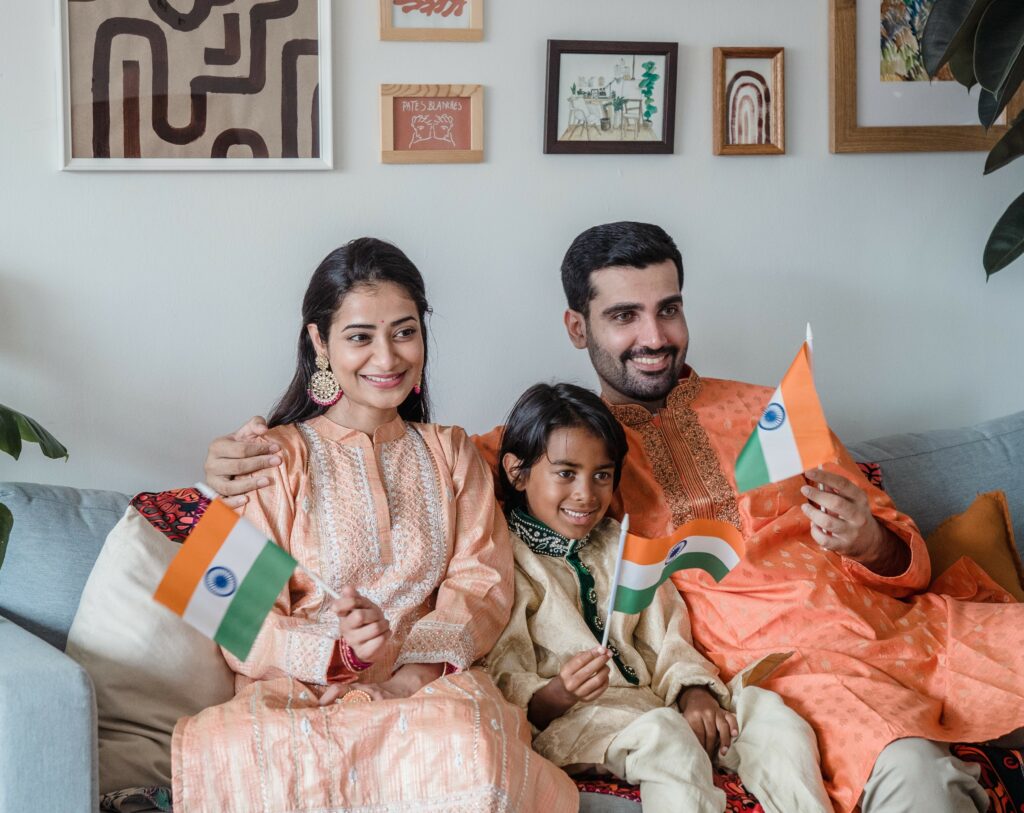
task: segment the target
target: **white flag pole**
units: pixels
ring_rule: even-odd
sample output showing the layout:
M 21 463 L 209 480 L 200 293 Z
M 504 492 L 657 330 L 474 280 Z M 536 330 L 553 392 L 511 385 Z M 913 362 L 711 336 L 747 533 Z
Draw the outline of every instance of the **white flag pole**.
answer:
M 321 577 L 309 570 L 300 563 L 296 562 L 297 569 L 301 571 L 309 578 L 324 592 L 336 600 L 340 599 L 340 595 L 323 581 Z M 193 486 L 205 497 L 211 500 L 220 499 L 221 496 L 206 484 L 202 482 L 198 482 Z
M 629 515 L 625 514 L 622 520 L 616 564 L 612 581 L 611 592 L 609 598 L 608 610 L 605 622 L 603 635 L 601 643 L 602 648 L 606 647 L 608 642 L 611 622 L 615 604 L 619 580 L 620 579 L 625 541 L 629 526 Z

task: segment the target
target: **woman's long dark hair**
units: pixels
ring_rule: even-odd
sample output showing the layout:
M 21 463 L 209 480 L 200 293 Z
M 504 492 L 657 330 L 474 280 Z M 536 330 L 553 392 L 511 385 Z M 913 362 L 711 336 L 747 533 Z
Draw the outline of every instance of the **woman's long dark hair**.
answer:
M 315 404 L 307 394 L 308 383 L 316 368 L 315 364 L 316 352 L 306 328 L 307 324 L 315 324 L 324 343 L 328 341 L 332 321 L 345 296 L 355 288 L 390 283 L 400 286 L 416 305 L 420 321 L 423 344 L 423 371 L 420 394 L 412 391 L 398 408 L 399 415 L 406 421 L 429 422 L 430 416 L 427 376 L 428 342 L 426 315 L 431 312 L 426 298 L 424 281 L 418 269 L 399 248 L 381 240 L 365 237 L 356 239 L 333 251 L 322 261 L 312 276 L 303 300 L 296 369 L 292 382 L 273 408 L 268 423 L 270 427 L 303 421 L 324 413 L 327 408 Z

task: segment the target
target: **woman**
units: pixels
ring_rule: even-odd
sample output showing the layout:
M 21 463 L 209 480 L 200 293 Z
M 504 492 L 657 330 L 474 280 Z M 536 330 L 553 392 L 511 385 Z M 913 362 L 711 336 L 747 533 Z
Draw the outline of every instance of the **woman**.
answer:
M 508 619 L 512 601 L 512 559 L 505 526 L 493 496 L 491 475 L 462 429 L 430 425 L 425 381 L 427 304 L 420 272 L 397 247 L 365 237 L 330 253 L 315 272 L 305 295 L 296 375 L 271 415 L 269 437 L 280 446 L 281 463 L 266 473 L 272 483 L 249 499 L 243 513 L 343 597 L 335 602 L 299 570 L 282 593 L 245 663 L 226 655 L 238 675 L 234 700 L 179 722 L 172 738 L 175 811 L 339 811 L 360 810 L 495 811 L 576 810 L 576 787 L 560 770 L 530 751 L 530 729 L 521 712 L 506 703 L 484 673 L 471 665 L 491 648 Z

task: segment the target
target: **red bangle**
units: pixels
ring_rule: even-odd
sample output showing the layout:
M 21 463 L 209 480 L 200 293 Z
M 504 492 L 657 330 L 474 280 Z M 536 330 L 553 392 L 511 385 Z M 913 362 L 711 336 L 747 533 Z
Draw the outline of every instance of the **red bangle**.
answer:
M 355 654 L 353 648 L 343 639 L 339 639 L 338 644 L 339 652 L 342 663 L 345 668 L 352 673 L 356 673 L 364 671 L 369 668 L 372 664 L 361 661 Z

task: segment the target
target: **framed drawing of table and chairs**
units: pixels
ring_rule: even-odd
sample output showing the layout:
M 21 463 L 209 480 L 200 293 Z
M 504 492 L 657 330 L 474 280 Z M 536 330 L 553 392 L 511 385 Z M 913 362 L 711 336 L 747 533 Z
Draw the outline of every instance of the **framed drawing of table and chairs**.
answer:
M 613 154 L 669 154 L 674 152 L 674 126 L 678 43 L 638 42 L 548 40 L 548 53 L 544 153 Z

